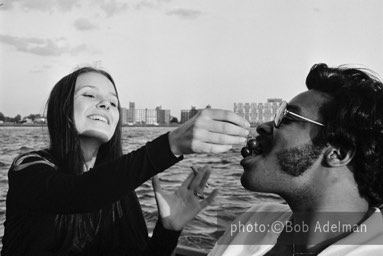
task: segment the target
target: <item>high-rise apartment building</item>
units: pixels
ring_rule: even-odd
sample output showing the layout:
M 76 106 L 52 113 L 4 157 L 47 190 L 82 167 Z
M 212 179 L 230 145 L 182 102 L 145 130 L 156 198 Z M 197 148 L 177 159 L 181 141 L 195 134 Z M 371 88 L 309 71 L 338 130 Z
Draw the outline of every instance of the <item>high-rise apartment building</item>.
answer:
M 150 125 L 165 124 L 169 124 L 170 122 L 170 110 L 163 110 L 160 106 L 155 109 L 136 109 L 135 107 L 135 103 L 133 102 L 129 102 L 129 109 L 123 108 L 122 109 L 122 124 L 143 124 Z
M 198 113 L 198 111 L 195 106 L 191 106 L 191 109 L 189 110 L 181 110 L 181 118 L 180 122 L 183 123 L 184 123 L 194 116 L 194 115 Z
M 234 103 L 234 112 L 239 115 L 243 117 L 253 125 L 255 125 L 266 122 L 271 121 L 273 118 L 279 105 L 282 101 L 282 99 L 274 98 L 272 99 L 268 99 L 266 103 Z
M 157 107 L 156 106 L 157 116 L 157 123 L 160 124 L 169 124 L 170 122 L 170 110 L 163 110 L 161 106 Z

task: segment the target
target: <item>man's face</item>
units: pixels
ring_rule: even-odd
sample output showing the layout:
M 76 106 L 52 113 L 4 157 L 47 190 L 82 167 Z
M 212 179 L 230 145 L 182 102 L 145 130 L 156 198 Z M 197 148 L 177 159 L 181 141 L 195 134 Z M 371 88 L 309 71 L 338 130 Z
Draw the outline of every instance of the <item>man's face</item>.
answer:
M 289 189 L 295 189 L 294 186 L 307 184 L 310 180 L 305 171 L 319 166 L 323 148 L 313 145 L 312 141 L 318 133 L 322 127 L 318 125 L 304 121 L 298 118 L 285 118 L 279 127 L 275 128 L 272 122 L 266 123 L 259 126 L 257 130 L 260 136 L 257 139 L 260 146 L 261 153 L 257 155 L 252 155 L 242 160 L 240 164 L 244 167 L 244 172 L 241 178 L 242 185 L 249 190 L 283 194 Z M 319 113 L 319 107 L 325 103 L 326 99 L 323 93 L 313 90 L 309 90 L 298 95 L 289 102 L 287 110 L 312 120 L 324 123 Z

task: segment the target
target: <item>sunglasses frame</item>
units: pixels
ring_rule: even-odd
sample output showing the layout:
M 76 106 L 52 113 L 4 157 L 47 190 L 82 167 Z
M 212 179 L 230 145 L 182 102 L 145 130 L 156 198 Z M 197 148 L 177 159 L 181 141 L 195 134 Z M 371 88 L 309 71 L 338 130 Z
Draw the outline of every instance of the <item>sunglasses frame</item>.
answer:
M 275 128 L 279 128 L 285 117 L 289 114 L 293 116 L 303 120 L 310 123 L 320 126 L 324 127 L 325 125 L 316 121 L 310 119 L 297 114 L 288 110 L 287 111 L 288 104 L 286 101 L 282 101 L 280 105 L 277 110 L 276 114 L 274 116 L 273 123 Z M 277 113 L 279 117 L 278 119 L 277 118 Z M 281 114 L 283 116 L 280 118 Z M 277 122 L 276 120 L 277 120 L 281 120 Z

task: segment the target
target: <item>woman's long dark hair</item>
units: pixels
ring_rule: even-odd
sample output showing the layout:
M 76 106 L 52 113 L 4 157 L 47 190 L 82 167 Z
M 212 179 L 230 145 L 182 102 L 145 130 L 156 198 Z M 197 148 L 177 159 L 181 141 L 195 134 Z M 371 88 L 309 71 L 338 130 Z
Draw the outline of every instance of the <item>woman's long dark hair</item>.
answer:
M 50 94 L 47 104 L 47 116 L 48 128 L 50 136 L 50 151 L 56 163 L 61 171 L 73 174 L 82 174 L 84 161 L 80 145 L 79 137 L 74 122 L 74 107 L 73 109 L 75 87 L 77 79 L 80 75 L 93 72 L 103 75 L 111 81 L 116 91 L 117 99 L 118 93 L 113 78 L 106 71 L 90 67 L 82 67 L 67 75 L 57 82 Z M 121 111 L 120 104 L 118 101 L 118 109 L 120 116 L 114 135 L 108 142 L 102 145 L 99 149 L 97 157 L 96 165 L 105 161 L 114 159 L 122 155 L 121 136 Z

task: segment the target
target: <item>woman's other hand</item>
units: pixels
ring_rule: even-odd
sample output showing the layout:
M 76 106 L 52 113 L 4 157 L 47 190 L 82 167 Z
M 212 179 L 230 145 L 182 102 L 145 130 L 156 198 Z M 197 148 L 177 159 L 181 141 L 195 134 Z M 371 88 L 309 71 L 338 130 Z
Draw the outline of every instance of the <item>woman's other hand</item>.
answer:
M 162 224 L 166 229 L 179 231 L 190 221 L 194 218 L 197 213 L 208 205 L 212 203 L 214 198 L 217 194 L 218 190 L 213 190 L 211 194 L 206 198 L 203 196 L 205 187 L 211 172 L 211 168 L 207 165 L 201 168 L 192 167 L 193 172 L 189 175 L 180 187 L 176 191 L 169 193 L 162 190 L 159 179 L 156 175 L 152 179 L 152 183 L 154 191 L 158 209 Z
M 169 137 L 169 142 L 172 152 L 176 155 L 195 153 L 221 153 L 229 150 L 235 144 L 245 144 L 249 131 L 250 124 L 243 118 L 237 115 L 232 111 L 216 109 L 203 109 L 188 121 L 178 128 L 170 132 Z

